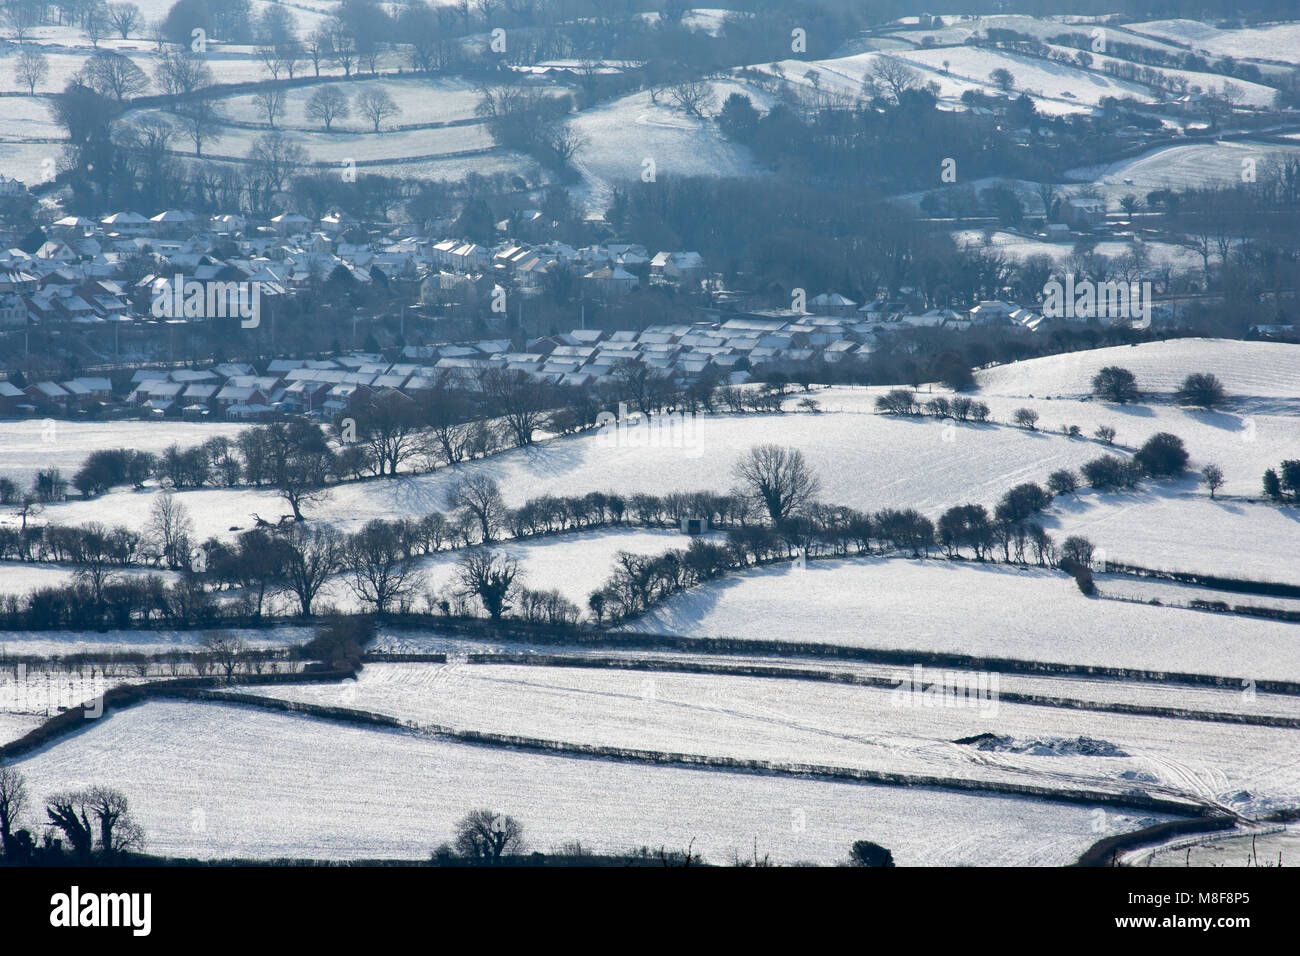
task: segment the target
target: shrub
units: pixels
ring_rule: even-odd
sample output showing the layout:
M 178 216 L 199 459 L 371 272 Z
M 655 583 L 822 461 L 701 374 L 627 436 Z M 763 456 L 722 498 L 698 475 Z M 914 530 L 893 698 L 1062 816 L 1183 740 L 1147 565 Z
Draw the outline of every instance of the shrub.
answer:
M 926 403 L 925 408 L 926 413 L 936 418 L 946 418 L 952 416 L 952 403 L 945 397 L 941 396 L 933 399 Z
M 1207 409 L 1211 409 L 1223 404 L 1226 398 L 1226 392 L 1222 383 L 1211 373 L 1192 373 L 1187 376 L 1175 393 L 1175 399 L 1181 405 L 1197 406 Z
M 1087 566 L 1091 564 L 1095 551 L 1094 546 L 1085 536 L 1068 536 L 1061 546 L 1061 565 L 1064 569 L 1066 562 L 1073 562 Z
M 1095 437 L 1107 445 L 1113 445 L 1116 435 L 1116 431 L 1113 427 L 1104 425 L 1098 427 L 1094 433 Z
M 1281 464 L 1280 486 L 1283 491 L 1290 493 L 1293 499 L 1300 501 L 1300 460 L 1284 460 Z
M 1051 496 L 1038 484 L 1030 482 L 1018 485 L 1006 492 L 994 513 L 999 520 L 1014 522 L 1022 521 L 1049 506 L 1051 502 Z
M 1276 501 L 1281 499 L 1282 495 L 1280 481 L 1276 470 L 1271 468 L 1266 470 L 1263 476 L 1263 491 L 1266 496 Z
M 1051 473 L 1048 478 L 1048 489 L 1053 495 L 1072 494 L 1077 491 L 1079 484 L 1079 475 L 1071 469 L 1061 469 Z
M 857 867 L 879 867 L 886 868 L 895 866 L 891 851 L 870 841 L 860 840 L 853 843 L 850 853 L 850 865 Z
M 1072 575 L 1080 592 L 1087 596 L 1095 596 L 1097 591 L 1090 568 L 1085 564 L 1069 558 L 1063 558 L 1060 565 L 1063 570 Z
M 1176 475 L 1185 470 L 1189 456 L 1180 437 L 1166 432 L 1154 434 L 1135 454 L 1135 460 L 1145 474 L 1158 477 Z
M 1112 455 L 1104 455 L 1085 463 L 1082 467 L 1083 476 L 1089 485 L 1099 490 L 1110 490 L 1123 487 L 1132 487 L 1137 481 L 1139 470 L 1134 464 Z
M 915 394 L 911 389 L 892 389 L 885 395 L 877 397 L 875 401 L 876 408 L 883 413 L 890 414 L 913 415 L 917 413 L 919 409 Z
M 1096 372 L 1091 382 L 1093 394 L 1104 400 L 1120 404 L 1136 401 L 1138 394 L 1136 379 L 1131 371 L 1117 366 L 1107 366 Z
M 1023 407 L 1015 410 L 1013 417 L 1016 424 L 1031 430 L 1036 430 L 1036 424 L 1039 418 L 1039 414 L 1032 409 Z
M 1200 473 L 1201 480 L 1207 486 L 1211 499 L 1214 499 L 1216 491 L 1222 486 L 1225 480 L 1225 476 L 1221 468 L 1217 464 L 1210 463 L 1203 467 Z

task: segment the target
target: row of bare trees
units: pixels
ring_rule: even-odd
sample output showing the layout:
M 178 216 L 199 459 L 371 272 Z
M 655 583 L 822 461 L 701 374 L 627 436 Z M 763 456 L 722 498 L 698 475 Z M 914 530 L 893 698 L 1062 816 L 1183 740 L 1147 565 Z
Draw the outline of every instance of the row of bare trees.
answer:
M 141 851 L 144 847 L 144 832 L 131 815 L 128 798 L 119 789 L 97 785 L 81 790 L 61 792 L 48 796 L 44 802 L 46 825 L 43 842 L 38 845 L 30 831 L 21 825 L 29 808 L 30 798 L 26 780 L 14 766 L 0 764 L 0 844 L 7 862 L 20 863 L 43 862 L 52 864 L 67 853 L 82 864 L 98 860 L 110 861 L 129 851 Z

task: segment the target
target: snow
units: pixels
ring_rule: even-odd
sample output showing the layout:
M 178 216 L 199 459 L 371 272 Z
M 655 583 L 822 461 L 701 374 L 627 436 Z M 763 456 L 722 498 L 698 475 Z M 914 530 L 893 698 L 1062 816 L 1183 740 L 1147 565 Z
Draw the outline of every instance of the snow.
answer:
M 691 540 L 677 531 L 628 529 L 567 534 L 517 541 L 508 540 L 494 545 L 494 550 L 511 555 L 518 560 L 521 572 L 519 583 L 534 590 L 557 590 L 585 611 L 588 596 L 604 584 L 611 572 L 615 556 L 620 550 L 639 554 L 660 554 L 674 547 L 685 548 Z M 446 591 L 459 589 L 458 562 L 464 551 L 449 551 L 418 560 L 420 582 L 415 593 L 433 598 Z M 317 600 L 321 606 L 331 605 L 343 610 L 359 610 L 359 603 L 348 585 L 346 575 L 329 581 Z M 297 605 L 289 595 L 278 600 L 279 606 L 291 609 Z M 415 609 L 422 610 L 426 602 L 417 599 Z
M 377 638 L 369 648 L 372 652 L 399 655 L 445 654 L 453 669 L 471 654 L 524 655 L 553 655 L 597 661 L 610 668 L 614 662 L 635 662 L 652 668 L 681 669 L 681 665 L 723 667 L 755 666 L 796 671 L 812 671 L 857 679 L 895 679 L 898 666 L 802 655 L 787 647 L 781 655 L 723 653 L 713 654 L 692 648 L 688 651 L 630 649 L 609 644 L 543 645 L 473 638 L 423 629 L 396 629 L 379 625 Z M 1172 707 L 1204 711 L 1300 718 L 1300 697 L 1260 692 L 1250 698 L 1231 682 L 1224 687 L 1175 684 L 1162 681 L 1124 681 L 1115 679 L 1005 672 L 1000 674 L 1000 693 L 1005 697 L 1014 693 L 1109 704 L 1114 703 Z M 1098 582 L 1110 581 L 1116 576 L 1098 575 Z
M 1198 471 L 1208 463 L 1216 463 L 1224 470 L 1225 484 L 1217 495 L 1259 498 L 1263 471 L 1294 455 L 1300 447 L 1300 421 L 1295 416 L 1256 414 L 1250 408 L 1253 398 L 1240 397 L 1238 410 L 1211 411 L 1173 406 L 1168 396 L 1161 396 L 1162 404 L 1149 403 L 1121 406 L 1099 402 L 1055 398 L 1039 393 L 1037 398 L 981 396 L 998 420 L 1010 421 L 1016 409 L 1027 406 L 1039 413 L 1039 431 L 1059 431 L 1063 426 L 1078 425 L 1089 439 L 1100 425 L 1115 428 L 1117 449 L 1091 440 L 1093 457 L 1106 453 L 1121 454 L 1139 448 L 1152 434 L 1170 432 L 1182 439 L 1190 456 L 1189 471 L 1182 478 L 1149 483 L 1143 487 L 1147 497 L 1167 495 L 1200 498 L 1208 497 L 1208 491 L 1199 485 Z M 1250 510 L 1275 510 L 1268 506 L 1259 506 Z
M 889 35 L 908 39 L 918 44 L 926 37 L 933 37 L 938 44 L 964 44 L 976 33 L 986 35 L 990 29 L 1005 29 L 1032 36 L 1044 42 L 1053 37 L 1069 33 L 1079 33 L 1091 36 L 1094 24 L 1086 18 L 1041 18 L 1018 15 L 995 15 L 948 21 L 941 27 L 896 32 Z M 1177 49 L 1166 43 L 1139 36 L 1119 36 L 1118 41 L 1162 49 Z M 1109 33 L 1115 36 L 1116 28 L 1106 27 Z
M 1133 193 L 1144 199 L 1146 192 L 1159 189 L 1184 190 L 1240 182 L 1244 161 L 1254 159 L 1257 177 L 1261 177 L 1271 163 L 1300 156 L 1300 147 L 1277 146 L 1240 141 L 1216 142 L 1161 147 L 1133 158 L 1105 165 L 1072 169 L 1065 174 L 1072 179 L 1092 181 L 1110 202 L 1116 201 L 1126 193 Z
M 433 129 L 397 130 L 381 127 L 381 133 L 361 132 L 360 125 L 354 121 L 351 128 L 336 128 L 327 133 L 319 128 L 313 131 L 294 129 L 283 131 L 286 138 L 305 149 L 309 162 L 336 164 L 349 160 L 356 163 L 458 154 L 468 151 L 492 149 L 493 143 L 484 126 L 476 125 Z M 223 126 L 217 135 L 204 142 L 204 157 L 243 159 L 257 140 L 270 130 Z M 179 139 L 174 148 L 188 155 L 193 152 L 193 142 Z
M 1269 60 L 1300 64 L 1300 23 L 1283 23 L 1260 27 L 1250 27 L 1234 30 L 1223 30 L 1199 21 L 1187 20 L 1158 20 L 1126 25 L 1127 30 L 1171 41 L 1214 56 L 1230 56 L 1240 59 Z
M 285 118 L 277 124 L 282 129 L 296 125 L 319 131 L 321 124 L 305 115 L 306 103 L 314 93 L 328 86 L 336 87 L 351 99 L 367 89 L 381 89 L 389 93 L 401 110 L 399 114 L 385 121 L 384 127 L 469 120 L 475 118 L 475 109 L 480 97 L 479 89 L 473 82 L 457 77 L 415 79 L 350 80 L 290 89 L 285 92 Z M 227 97 L 222 102 L 225 113 L 230 119 L 242 122 L 265 124 L 265 112 L 259 109 L 252 94 Z M 349 119 L 337 121 L 334 127 L 335 131 L 368 130 L 372 128 L 364 118 L 354 113 Z M 420 152 L 434 152 L 426 149 Z
M 254 692 L 269 697 L 379 712 L 423 727 L 438 726 L 601 746 L 830 766 L 1010 783 L 1027 779 L 1050 788 L 1078 788 L 1119 793 L 1131 789 L 1136 779 L 1150 796 L 1219 804 L 1245 788 L 1252 790 L 1259 811 L 1300 797 L 1300 766 L 1278 766 L 1292 744 L 1293 730 L 1116 714 L 988 700 L 966 707 L 925 706 L 891 688 L 824 684 L 813 690 L 803 680 L 535 666 L 464 664 L 370 664 L 355 682 L 257 687 Z M 1006 739 L 997 758 L 986 749 L 953 742 L 989 732 Z M 1058 743 L 1082 736 L 1101 742 L 1092 756 Z M 911 670 L 897 667 L 889 676 L 894 685 L 910 688 Z M 1037 753 L 1025 743 L 1050 742 L 1046 753 Z M 921 670 L 921 681 L 933 681 L 940 672 Z
M 1062 94 L 1068 92 L 1074 96 L 1072 102 L 1094 106 L 1104 97 L 1132 97 L 1147 103 L 1153 98 L 1149 88 L 1141 84 L 1118 79 L 1063 63 L 999 50 L 969 47 L 911 51 L 898 54 L 899 58 L 931 71 L 941 71 L 946 60 L 948 76 L 994 88 L 988 76 L 996 69 L 1007 69 L 1016 80 L 1011 93 L 1029 92 L 1050 100 L 1069 99 Z
M 968 247 L 992 248 L 1019 263 L 1033 256 L 1044 255 L 1059 264 L 1073 256 L 1076 239 L 1072 237 L 1066 242 L 1055 242 L 1010 232 L 995 231 L 989 242 L 983 230 L 957 230 L 951 234 L 958 243 Z M 1169 265 L 1179 271 L 1201 268 L 1202 262 L 1200 255 L 1185 247 L 1166 242 L 1142 242 L 1141 248 L 1152 266 Z M 1132 254 L 1134 247 L 1133 243 L 1120 240 L 1092 242 L 1094 254 L 1115 259 Z
M 1158 847 L 1139 850 L 1122 856 L 1122 863 L 1131 866 L 1180 867 L 1192 866 L 1213 867 L 1293 865 L 1300 852 L 1300 827 L 1260 826 L 1242 826 L 1225 833 L 1180 838 Z
M 659 106 L 652 103 L 648 91 L 613 100 L 577 114 L 570 122 L 570 129 L 585 141 L 574 158 L 574 166 L 581 174 L 590 193 L 589 207 L 603 209 L 615 182 L 641 180 L 647 159 L 654 161 L 654 176 L 747 176 L 761 173 L 748 150 L 727 140 L 712 120 L 690 116 L 670 106 L 670 96 L 661 93 Z M 715 112 L 731 92 L 745 93 L 761 107 L 763 100 L 750 86 L 730 81 L 713 82 Z
M 6 656 L 67 656 L 77 654 L 102 654 L 131 653 L 160 654 L 175 650 L 193 650 L 199 648 L 207 631 L 159 628 L 145 629 L 93 631 L 0 631 L 0 661 Z M 269 649 L 305 643 L 314 636 L 315 627 L 283 626 L 272 628 L 223 628 L 221 632 L 238 637 L 251 649 Z
M 68 565 L 29 563 L 14 561 L 0 561 L 0 595 L 23 595 L 38 588 L 65 586 L 74 582 L 76 574 L 75 567 Z M 150 573 L 157 574 L 171 584 L 178 576 L 170 572 L 139 568 L 120 568 L 113 571 L 114 577 L 141 577 Z
M 1067 574 L 1044 569 L 893 558 L 811 561 L 803 571 L 786 564 L 746 572 L 678 595 L 627 627 L 631 629 L 704 637 L 716 636 L 945 653 L 1073 664 L 1209 674 L 1247 680 L 1300 680 L 1300 662 L 1295 653 L 1295 624 L 1084 597 Z
M 567 495 L 615 489 L 622 494 L 729 489 L 735 484 L 730 472 L 737 459 L 755 445 L 772 442 L 801 449 L 821 477 L 824 501 L 870 509 L 891 506 L 941 510 L 960 500 L 996 501 L 1008 487 L 1025 480 L 1043 481 L 1053 469 L 1078 466 L 1098 453 L 1092 444 L 1006 427 L 895 419 L 865 411 L 881 389 L 839 389 L 814 393 L 825 411 L 816 417 L 805 414 L 701 416 L 685 428 L 680 446 L 653 446 L 634 427 L 628 437 L 602 432 L 555 439 L 430 474 L 334 485 L 330 499 L 307 510 L 309 516 L 351 531 L 373 518 L 423 514 L 443 508 L 445 491 L 466 472 L 486 473 L 498 481 L 507 504 L 514 506 L 541 494 Z M 175 494 L 193 515 L 198 539 L 225 534 L 230 526 L 250 527 L 252 512 L 273 520 L 289 510 L 270 489 L 190 489 Z M 140 494 L 119 489 L 89 502 L 74 501 L 47 506 L 42 520 L 76 524 L 94 520 L 138 525 L 148 512 Z
M 1094 570 L 1094 578 L 1100 593 L 1108 597 L 1118 597 L 1149 602 L 1154 599 L 1166 604 L 1186 606 L 1193 601 L 1222 602 L 1232 606 L 1240 605 L 1271 608 L 1292 612 L 1300 612 L 1300 598 L 1292 598 L 1240 593 L 1213 589 L 1159 579 L 1140 577 L 1118 573 L 1105 573 Z
M 1238 88 L 1241 93 L 1240 106 L 1266 108 L 1272 106 L 1276 92 L 1273 87 L 1221 74 L 1178 69 L 1150 64 L 1139 64 L 1140 68 L 1154 70 L 1162 76 L 1170 78 L 1178 77 L 1186 82 L 1188 92 L 1197 89 L 1204 92 L 1220 91 L 1227 82 Z M 1107 64 L 1130 64 L 1128 60 L 1089 51 L 1092 60 L 1090 66 L 1092 70 L 1103 71 Z M 1049 45 L 1054 50 L 1071 56 L 1078 52 L 1074 48 Z M 1171 91 L 1166 95 L 1172 98 L 1179 95 Z
M 125 448 L 158 453 L 175 443 L 185 447 L 201 444 L 211 438 L 221 436 L 233 438 L 250 426 L 233 423 L 131 422 L 74 422 L 52 419 L 3 422 L 0 426 L 0 475 L 26 486 L 40 469 L 58 467 L 69 481 L 90 453 L 97 450 Z
M 899 865 L 1060 865 L 1070 862 L 1096 840 L 1093 809 L 1007 798 L 824 782 L 717 771 L 644 766 L 472 746 L 400 732 L 384 732 L 229 706 L 154 702 L 110 715 L 87 730 L 15 763 L 33 792 L 44 793 L 94 783 L 116 786 L 127 795 L 151 852 L 205 858 L 422 858 L 452 836 L 454 821 L 473 808 L 488 807 L 520 819 L 531 848 L 547 851 L 574 839 L 600 852 L 630 851 L 643 845 L 698 852 L 712 862 L 728 862 L 733 850 L 748 857 L 754 846 L 778 862 L 806 860 L 830 865 L 844 858 L 853 840 L 870 839 L 890 849 Z M 1108 825 L 1119 833 L 1159 820 L 1107 812 Z
M 1091 377 L 1104 366 L 1119 365 L 1135 373 L 1141 391 L 1172 393 L 1189 372 L 1210 371 L 1224 382 L 1230 395 L 1241 399 L 1288 400 L 1300 399 L 1300 345 L 1278 343 L 1192 338 L 1179 339 L 1073 352 L 1001 365 L 975 373 L 981 395 L 1086 397 L 1091 393 Z M 1269 401 L 1253 403 L 1261 407 L 1278 404 Z M 1146 414 L 1131 408 L 1130 413 Z
M 1295 559 L 1295 543 L 1300 510 L 1228 500 L 1209 501 L 1205 495 L 1179 496 L 1145 488 L 1129 492 L 1102 495 L 1088 494 L 1057 500 L 1042 522 L 1059 542 L 1069 535 L 1083 535 L 1104 552 L 1100 559 L 1160 569 L 1300 584 Z M 1261 602 L 1246 594 L 1237 603 L 1256 604 Z

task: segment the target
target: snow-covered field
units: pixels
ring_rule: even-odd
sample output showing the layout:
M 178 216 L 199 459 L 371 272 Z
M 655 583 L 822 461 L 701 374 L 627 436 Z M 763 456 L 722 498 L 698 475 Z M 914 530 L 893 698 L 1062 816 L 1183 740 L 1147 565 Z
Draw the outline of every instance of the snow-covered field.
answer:
M 754 848 L 780 862 L 806 860 L 830 865 L 844 858 L 853 840 L 869 839 L 891 849 L 899 865 L 1059 865 L 1069 863 L 1097 839 L 1094 809 L 999 797 L 813 781 L 718 771 L 652 767 L 470 746 L 401 732 L 383 732 L 227 706 L 157 702 L 110 715 L 85 731 L 15 763 L 37 794 L 95 783 L 117 786 L 127 795 L 152 852 L 197 857 L 421 858 L 450 837 L 454 822 L 471 808 L 488 807 L 519 818 L 532 847 L 546 851 L 576 839 L 598 851 L 628 851 L 644 845 L 684 850 L 689 843 L 709 861 L 728 862 L 733 850 L 748 857 Z M 1124 832 L 1159 820 L 1106 812 L 1107 832 Z
M 206 631 L 170 629 L 134 629 L 98 631 L 0 631 L 0 661 L 7 655 L 64 656 L 75 654 L 95 654 L 134 653 L 157 654 L 175 650 L 195 650 L 201 646 Z M 315 634 L 315 628 L 288 625 L 271 628 L 223 628 L 220 632 L 238 637 L 251 649 L 271 649 L 305 643 Z
M 1059 264 L 1074 254 L 1074 241 L 1054 242 L 1001 231 L 994 232 L 989 240 L 982 230 L 959 230 L 951 233 L 957 242 L 968 247 L 991 248 L 1019 263 L 1033 256 L 1044 255 Z M 1186 247 L 1156 241 L 1142 243 L 1142 249 L 1152 266 L 1169 265 L 1179 272 L 1201 267 L 1202 261 L 1199 255 Z M 1116 259 L 1132 254 L 1134 248 L 1131 243 L 1117 240 L 1095 242 L 1092 247 L 1095 254 Z
M 676 531 L 626 529 L 557 535 L 553 537 L 499 543 L 495 549 L 518 559 L 521 572 L 519 583 L 534 590 L 557 590 L 585 611 L 588 596 L 605 583 L 610 574 L 615 556 L 620 550 L 640 554 L 660 554 L 672 548 L 685 548 L 690 539 Z M 416 594 L 432 597 L 460 588 L 457 563 L 463 552 L 452 551 L 420 559 L 418 566 L 420 582 Z M 358 602 L 344 576 L 332 580 L 322 589 L 319 599 L 320 606 L 331 605 L 345 611 L 359 609 Z M 280 605 L 291 609 L 297 604 L 289 597 L 281 597 Z M 422 611 L 425 602 L 416 599 L 415 608 Z
M 1264 867 L 1293 866 L 1300 855 L 1300 827 L 1261 826 L 1233 830 L 1226 833 L 1181 838 L 1160 846 L 1131 852 L 1122 857 L 1123 864 L 1131 866 L 1180 867 L 1192 866 L 1211 867 Z
M 370 650 L 397 655 L 445 654 L 451 666 L 466 664 L 469 654 L 522 655 L 533 657 L 543 654 L 600 661 L 602 666 L 613 667 L 615 662 L 632 662 L 650 668 L 680 670 L 683 662 L 725 667 L 750 666 L 843 675 L 845 680 L 887 680 L 895 684 L 899 666 L 793 653 L 789 647 L 780 655 L 713 653 L 698 651 L 628 649 L 606 643 L 543 647 L 518 641 L 500 641 L 420 629 L 397 629 L 381 626 Z M 1132 681 L 1063 674 L 1027 674 L 1009 671 L 999 674 L 1001 695 L 1022 694 L 1103 704 L 1134 704 L 1215 712 L 1300 718 L 1300 697 L 1259 691 L 1252 695 L 1243 694 L 1238 683 L 1230 680 L 1226 686 L 1198 686 L 1160 681 Z
M 600 433 L 557 439 L 425 475 L 334 486 L 330 500 L 308 510 L 309 516 L 352 530 L 371 518 L 423 514 L 443 508 L 445 491 L 466 471 L 486 473 L 498 481 L 508 505 L 542 494 L 564 495 L 616 489 L 623 494 L 705 490 L 725 491 L 735 483 L 730 473 L 737 459 L 755 445 L 771 442 L 800 448 L 822 479 L 824 501 L 872 509 L 894 505 L 934 511 L 968 500 L 994 502 L 1011 486 L 1025 480 L 1043 481 L 1055 468 L 1077 467 L 1098 453 L 1095 444 L 1013 428 L 896 419 L 866 412 L 879 390 L 849 389 L 814 394 L 826 410 L 823 414 L 702 416 L 682 429 L 680 447 L 653 446 L 650 426 L 619 435 Z M 197 536 L 226 535 L 230 526 L 250 527 L 252 512 L 272 519 L 290 510 L 267 489 L 206 489 L 176 493 L 194 517 Z M 90 501 L 73 501 L 48 506 L 44 519 L 75 524 L 94 520 L 138 525 L 148 508 L 144 495 L 123 489 Z
M 671 106 L 667 95 L 661 93 L 659 105 L 652 103 L 648 92 L 632 94 L 579 113 L 570 122 L 570 129 L 584 141 L 573 162 L 583 177 L 590 207 L 604 210 L 614 183 L 641 180 L 644 174 L 689 176 L 702 175 L 758 175 L 761 171 L 746 148 L 727 141 L 711 118 L 691 116 Z M 731 91 L 749 95 L 761 109 L 767 99 L 748 85 L 721 80 L 712 84 L 714 103 L 707 115 L 717 111 Z
M 1181 81 L 1186 84 L 1182 89 L 1189 90 L 1197 89 L 1205 92 L 1222 90 L 1226 82 L 1240 90 L 1240 106 L 1269 108 L 1274 102 L 1275 89 L 1267 85 L 1213 73 L 1185 70 L 1142 64 L 1143 68 L 1150 69 L 1171 81 L 1169 97 L 1177 96 L 1181 92 L 1173 90 L 1172 84 Z M 1130 62 L 1119 58 L 1089 51 L 1091 58 L 1090 69 L 1103 72 L 1108 64 L 1121 66 Z M 1052 45 L 1053 50 L 1072 56 L 1077 52 L 1072 48 Z
M 989 89 L 995 88 L 989 77 L 994 70 L 1007 69 L 1014 78 L 1013 94 L 1025 92 L 1048 100 L 1064 100 L 1095 107 L 1104 97 L 1130 97 L 1146 102 L 1153 100 L 1152 91 L 1144 85 L 1116 78 L 1063 63 L 997 50 L 969 47 L 900 52 L 899 57 L 927 71 L 978 84 Z
M 400 114 L 385 121 L 384 127 L 465 120 L 475 118 L 475 108 L 479 100 L 479 87 L 470 81 L 456 77 L 425 79 L 396 79 L 345 81 L 327 85 L 336 87 L 351 99 L 367 89 L 381 89 L 388 92 L 400 109 Z M 308 99 L 324 85 L 314 85 L 287 90 L 285 94 L 285 117 L 276 124 L 282 128 L 298 126 L 314 130 L 320 130 L 320 123 L 308 117 L 305 111 Z M 226 98 L 222 103 L 226 117 L 241 122 L 265 124 L 267 114 L 257 106 L 253 95 L 248 94 Z M 336 121 L 334 131 L 367 130 L 372 128 L 365 118 L 354 112 L 348 119 Z M 436 151 L 425 148 L 424 153 Z
M 0 561 L 0 595 L 22 595 L 38 588 L 66 586 L 74 581 L 77 569 L 70 565 L 47 564 L 12 561 Z M 177 576 L 170 572 L 138 568 L 121 568 L 113 572 L 115 576 L 138 577 L 154 572 L 170 584 Z
M 1092 182 L 1112 203 L 1128 192 L 1144 197 L 1146 192 L 1159 189 L 1185 190 L 1240 182 L 1246 160 L 1255 160 L 1256 175 L 1260 176 L 1270 163 L 1300 155 L 1300 147 L 1287 147 L 1236 141 L 1215 142 L 1162 147 L 1136 157 L 1101 166 L 1092 166 L 1069 170 L 1066 175 L 1073 179 Z
M 991 94 L 998 89 L 988 76 L 996 68 L 1010 68 L 1017 79 L 1016 92 L 1029 92 L 1040 112 L 1050 115 L 1089 111 L 1103 95 L 1131 95 L 1145 100 L 1150 98 L 1150 91 L 1136 84 L 1129 84 L 1121 90 L 1110 85 L 1121 82 L 1077 68 L 995 51 L 961 47 L 930 50 L 892 50 L 886 53 L 871 51 L 815 61 L 787 60 L 752 68 L 759 71 L 781 76 L 807 96 L 836 96 L 853 100 L 862 97 L 863 80 L 869 76 L 876 60 L 883 56 L 902 60 L 921 73 L 923 82 L 938 84 L 938 98 L 950 108 L 959 108 L 960 96 L 969 89 Z M 1076 87 L 1081 90 L 1096 88 L 1091 94 L 1074 93 Z M 1062 96 L 1062 90 L 1073 93 L 1072 97 Z
M 356 681 L 256 688 L 263 696 L 384 713 L 423 727 L 437 726 L 601 746 L 818 765 L 1010 783 L 1032 780 L 1048 787 L 1123 792 L 1139 781 L 1146 793 L 1171 799 L 1234 805 L 1238 811 L 1260 812 L 1300 800 L 1300 766 L 1283 756 L 1293 752 L 1300 731 L 1104 713 L 985 700 L 962 707 L 914 706 L 916 698 L 885 688 L 829 684 L 813 688 L 803 681 L 732 676 L 508 665 L 371 664 Z M 1081 736 L 1113 745 L 1125 755 L 1098 756 L 1036 748 L 1024 753 L 983 750 L 953 741 L 985 733 L 1011 738 L 1017 744 L 1073 740 Z M 901 686 L 910 687 L 911 670 L 898 668 L 892 676 Z
M 1090 395 L 1092 377 L 1103 367 L 1117 364 L 1135 373 L 1141 391 L 1172 394 L 1189 372 L 1210 371 L 1224 382 L 1230 395 L 1239 399 L 1300 399 L 1300 345 L 1277 343 L 1187 338 L 1129 346 L 1121 346 L 1067 353 L 1003 365 L 975 373 L 981 395 L 1083 397 Z M 1269 402 L 1251 402 L 1260 411 Z
M 1240 59 L 1270 60 L 1291 63 L 1300 63 L 1300 23 L 1284 23 L 1261 27 L 1249 27 L 1233 30 L 1221 29 L 1200 21 L 1181 19 L 1151 21 L 1125 25 L 1128 31 L 1166 40 L 1217 56 L 1230 56 Z
M 1188 605 L 1193 601 L 1222 602 L 1229 605 L 1271 608 L 1292 612 L 1300 612 L 1300 598 L 1279 597 L 1231 592 L 1153 578 L 1143 578 L 1117 573 L 1107 573 L 1094 570 L 1094 578 L 1100 593 L 1106 596 L 1149 602 L 1155 600 L 1165 604 Z
M 159 453 L 175 443 L 183 447 L 197 445 L 217 436 L 233 438 L 250 426 L 236 423 L 132 422 L 73 422 L 50 419 L 0 422 L 0 474 L 26 487 L 39 470 L 52 467 L 59 468 L 66 479 L 71 479 L 90 453 L 97 450 L 123 448 Z
M 1295 652 L 1300 632 L 1296 625 L 1253 618 L 1086 598 L 1068 575 L 1056 571 L 931 560 L 858 558 L 809 562 L 803 571 L 789 564 L 753 570 L 677 595 L 628 627 L 691 636 L 716 636 L 930 652 L 1217 675 L 1245 680 L 1300 680 L 1300 659 Z
M 1205 495 L 1179 496 L 1143 490 L 1133 492 L 1059 499 L 1045 516 L 1043 523 L 1059 542 L 1071 534 L 1082 535 L 1105 552 L 1097 558 L 1160 569 L 1244 577 L 1300 585 L 1300 572 L 1294 559 L 1296 534 L 1300 529 L 1300 509 L 1218 500 L 1211 502 Z M 1240 603 L 1258 603 L 1244 594 Z
M 1096 22 L 1090 17 L 1033 17 L 1021 15 L 992 15 L 965 17 L 945 17 L 942 24 L 924 30 L 917 25 L 915 29 L 891 33 L 897 37 L 904 37 L 919 45 L 925 37 L 933 37 L 936 43 L 944 45 L 963 44 L 976 34 L 987 35 L 988 31 L 998 29 L 1009 30 L 1028 35 L 1045 42 L 1054 37 L 1070 33 L 1091 35 Z M 1176 50 L 1177 48 L 1165 42 L 1135 35 L 1119 37 L 1122 41 L 1153 48 Z M 915 24 L 915 20 L 904 18 L 899 22 Z

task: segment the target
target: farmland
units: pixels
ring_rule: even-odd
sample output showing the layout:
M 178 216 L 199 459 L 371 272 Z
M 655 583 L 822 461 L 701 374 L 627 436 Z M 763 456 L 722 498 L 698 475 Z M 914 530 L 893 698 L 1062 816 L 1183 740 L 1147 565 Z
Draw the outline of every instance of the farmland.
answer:
M 93 10 L 6 8 L 0 22 L 0 767 L 28 801 L 0 799 L 1 871 L 11 864 L 256 862 L 568 865 L 596 853 L 611 863 L 907 866 L 1216 865 L 1292 854 L 1300 808 L 1300 326 L 1296 322 L 1300 267 L 1300 24 L 1078 15 L 906 16 L 853 4 L 810 4 L 808 30 L 777 3 L 689 9 L 673 3 L 254 0 L 231 24 L 226 0 L 207 0 L 192 48 L 185 5 L 142 0 L 137 21 L 109 30 Z M 1150 308 L 1054 312 L 1052 286 L 1120 289 Z M 127 806 L 122 829 L 91 832 L 86 801 Z M 258 303 L 247 317 L 213 309 L 213 292 L 238 288 Z

